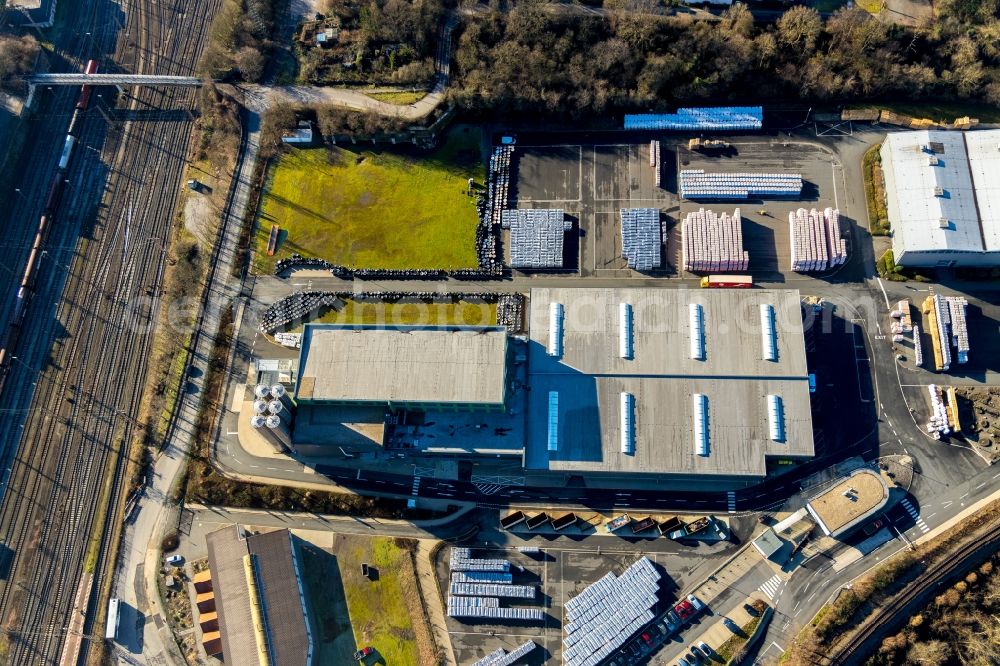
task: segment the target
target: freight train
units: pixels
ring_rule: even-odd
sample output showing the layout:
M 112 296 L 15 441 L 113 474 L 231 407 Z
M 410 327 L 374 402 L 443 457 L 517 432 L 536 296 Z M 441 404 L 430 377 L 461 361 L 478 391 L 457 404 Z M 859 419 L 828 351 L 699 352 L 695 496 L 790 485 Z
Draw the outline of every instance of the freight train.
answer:
M 42 248 L 46 241 L 61 199 L 63 187 L 79 135 L 82 122 L 82 116 L 89 106 L 92 89 L 91 85 L 85 84 L 81 88 L 63 145 L 56 171 L 50 185 L 43 210 L 36 229 L 31 251 L 20 281 L 16 288 L 16 294 L 7 326 L 0 335 L 0 392 L 1 394 L 13 359 L 13 355 L 26 315 L 28 302 L 32 294 L 36 282 L 40 259 L 45 252 Z M 89 60 L 86 65 L 85 74 L 97 73 L 98 63 L 94 60 Z

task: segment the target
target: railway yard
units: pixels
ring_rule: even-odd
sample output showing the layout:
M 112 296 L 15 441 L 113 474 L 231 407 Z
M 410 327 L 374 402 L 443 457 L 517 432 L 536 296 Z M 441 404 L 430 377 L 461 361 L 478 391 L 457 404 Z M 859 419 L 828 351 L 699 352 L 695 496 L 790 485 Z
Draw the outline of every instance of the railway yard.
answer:
M 199 95 L 192 87 L 36 86 L 30 139 L 13 172 L 0 288 L 0 664 L 236 664 L 237 654 L 283 665 L 295 649 L 321 663 L 419 661 L 454 666 L 725 663 L 746 648 L 756 663 L 810 663 L 801 648 L 852 588 L 890 560 L 910 566 L 830 652 L 829 664 L 855 663 L 944 583 L 995 555 L 999 490 L 997 399 L 1000 303 L 994 283 L 955 270 L 876 272 L 892 242 L 871 235 L 862 158 L 894 128 L 859 122 L 843 133 L 821 132 L 808 110 L 792 127 L 759 106 L 684 109 L 695 130 L 679 131 L 654 114 L 627 117 L 624 130 L 540 132 L 445 122 L 434 151 L 395 145 L 280 146 L 279 158 L 257 160 L 269 86 L 243 89 L 239 153 L 222 208 L 205 207 L 207 268 L 195 302 L 167 302 L 163 285 L 183 220 Z M 222 0 L 64 4 L 53 36 L 53 70 L 193 76 Z M 156 332 L 189 340 L 165 434 L 137 461 L 134 442 L 152 432 L 143 414 Z M 194 501 L 187 466 L 190 454 L 227 502 Z M 312 510 L 318 490 L 361 510 L 327 514 Z M 437 58 L 438 84 L 447 85 L 447 62 Z M 981 542 L 960 535 L 969 521 Z M 455 19 L 445 17 L 443 52 Z
M 0 609 L 9 663 L 71 663 L 73 650 L 89 649 L 97 615 L 98 600 L 109 583 L 106 576 L 120 522 L 118 513 L 125 488 L 125 452 L 134 434 L 150 345 L 150 321 L 155 311 L 169 231 L 191 130 L 192 92 L 147 89 L 116 105 L 113 89 L 98 89 L 81 121 L 75 155 L 68 171 L 61 205 L 56 212 L 18 348 L 8 374 L 0 408 L 15 415 L 0 432 L 4 454 L 4 494 L 0 522 L 8 558 L 0 592 Z M 215 10 L 215 3 L 200 3 L 195 10 L 178 11 L 188 3 L 138 3 L 126 6 L 99 2 L 76 7 L 67 19 L 80 31 L 65 31 L 61 47 L 68 68 L 80 70 L 87 59 L 112 60 L 134 70 L 190 74 L 201 47 L 201 36 Z M 33 149 L 23 153 L 19 196 L 12 204 L 10 232 L 6 237 L 21 266 L 31 245 L 28 233 L 40 214 L 41 190 L 33 185 L 49 180 L 80 88 L 54 88 L 40 92 L 43 111 L 33 127 Z M 88 610 L 86 624 L 71 624 L 72 616 Z M 3 274 L 4 294 L 8 294 L 15 274 Z

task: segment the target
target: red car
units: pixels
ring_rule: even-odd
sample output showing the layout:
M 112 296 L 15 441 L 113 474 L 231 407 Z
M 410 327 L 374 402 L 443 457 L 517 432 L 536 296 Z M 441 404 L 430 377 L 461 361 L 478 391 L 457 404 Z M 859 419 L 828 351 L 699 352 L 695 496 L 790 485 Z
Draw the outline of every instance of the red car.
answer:
M 674 610 L 682 621 L 687 621 L 696 614 L 696 610 L 691 603 L 685 600 L 683 600 L 675 606 Z
M 370 655 L 374 653 L 374 648 L 369 646 L 363 648 L 356 651 L 353 656 L 354 660 L 359 661 L 364 659 Z
M 642 640 L 646 643 L 647 646 L 652 647 L 653 645 L 653 641 L 651 635 L 648 633 L 643 633 L 641 636 Z

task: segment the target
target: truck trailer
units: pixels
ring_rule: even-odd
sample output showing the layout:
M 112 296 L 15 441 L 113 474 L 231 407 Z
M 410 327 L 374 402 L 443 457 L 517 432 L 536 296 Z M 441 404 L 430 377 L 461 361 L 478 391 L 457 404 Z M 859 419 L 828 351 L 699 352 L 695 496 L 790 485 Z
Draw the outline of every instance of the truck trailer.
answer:
M 701 288 L 751 288 L 753 285 L 752 277 L 748 275 L 710 275 L 702 278 L 700 284 Z

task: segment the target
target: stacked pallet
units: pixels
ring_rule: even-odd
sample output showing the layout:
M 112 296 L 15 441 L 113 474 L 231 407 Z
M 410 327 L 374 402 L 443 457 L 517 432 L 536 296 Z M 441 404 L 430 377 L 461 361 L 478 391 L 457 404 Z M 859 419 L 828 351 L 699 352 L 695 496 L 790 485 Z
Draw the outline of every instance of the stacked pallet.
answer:
M 847 257 L 846 241 L 840 238 L 839 225 L 839 211 L 827 207 L 822 213 L 814 209 L 808 210 L 801 208 L 789 214 L 791 265 L 792 271 L 805 272 L 826 270 L 843 264 Z
M 565 609 L 563 662 L 568 666 L 593 666 L 605 660 L 628 641 L 631 636 L 655 618 L 653 608 L 658 604 L 660 574 L 648 558 L 642 557 L 619 576 L 609 573 L 583 590 L 579 595 L 568 600 Z
M 661 185 L 661 175 L 660 142 L 656 140 L 650 141 L 650 165 L 654 170 L 654 183 L 657 188 Z
M 658 208 L 635 208 L 629 209 L 621 208 L 620 212 L 622 251 L 622 258 L 626 259 L 629 267 L 641 271 L 648 271 L 661 265 L 661 235 L 660 212 Z
M 680 187 L 682 196 L 689 199 L 725 199 L 734 200 L 765 197 L 770 198 L 798 197 L 803 187 L 801 174 L 739 172 L 735 173 L 708 173 L 700 169 L 686 169 L 680 171 Z
M 962 297 L 945 297 L 949 311 L 952 345 L 956 348 L 957 363 L 965 363 L 968 361 L 968 354 L 970 349 L 966 316 L 967 301 Z
M 913 335 L 915 358 L 915 364 L 918 366 L 922 366 L 923 362 L 923 352 L 919 326 L 914 325 L 913 328 Z
M 724 212 L 719 214 L 703 208 L 696 212 L 688 213 L 682 223 L 682 259 L 684 270 L 716 272 L 741 271 L 747 270 L 750 256 L 743 248 L 740 208 L 736 208 L 732 216 Z

